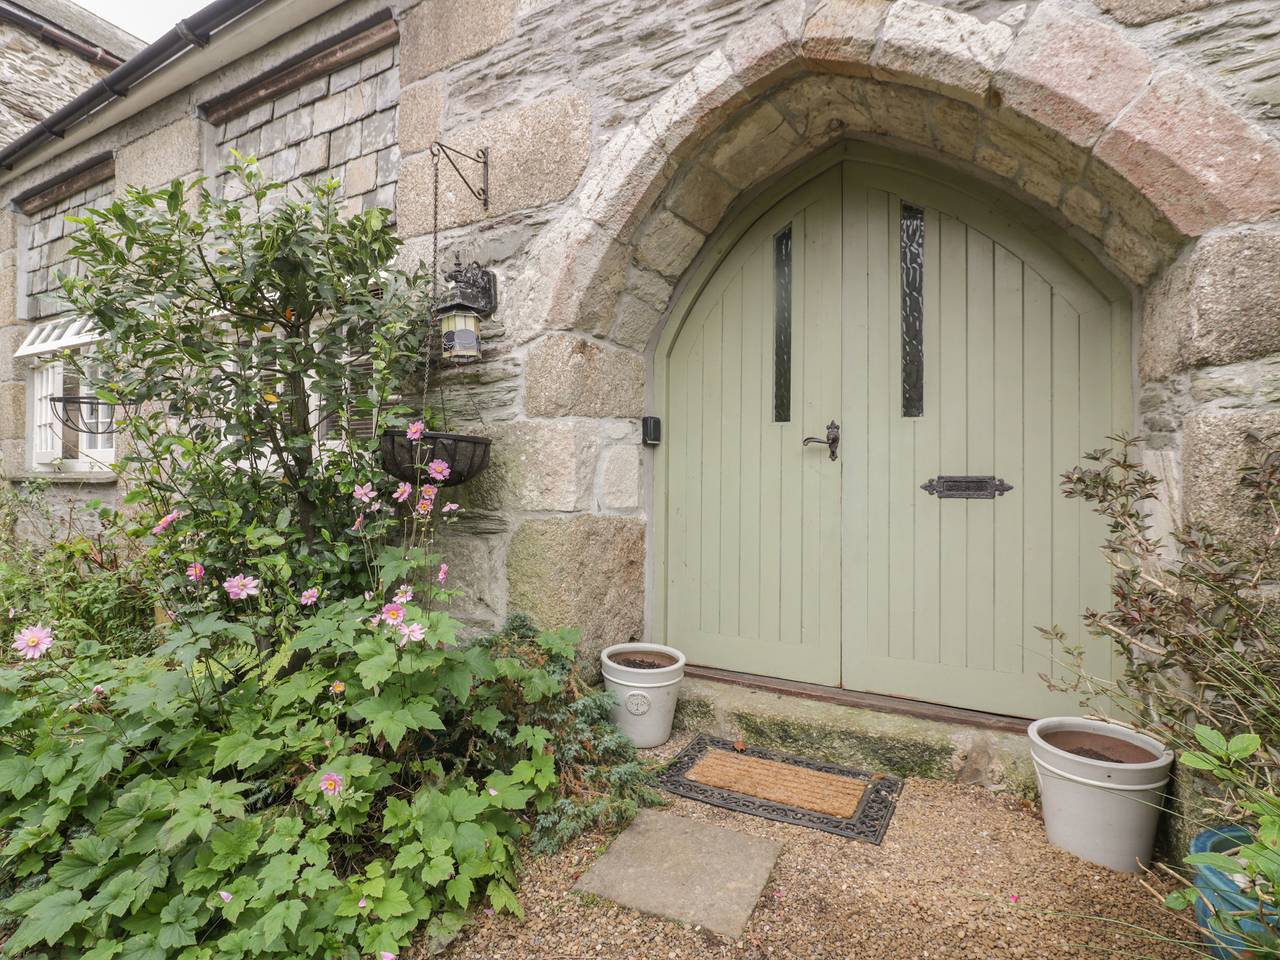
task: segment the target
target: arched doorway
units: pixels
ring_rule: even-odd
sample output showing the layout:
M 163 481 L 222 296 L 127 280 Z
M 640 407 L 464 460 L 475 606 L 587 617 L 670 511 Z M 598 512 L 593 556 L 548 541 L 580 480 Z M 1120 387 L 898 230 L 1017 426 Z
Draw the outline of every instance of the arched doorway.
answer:
M 747 205 L 712 239 L 675 305 L 654 357 L 655 400 L 667 429 L 655 463 L 654 633 L 699 664 L 1029 717 L 1072 706 L 1075 698 L 1049 692 L 1040 674 L 1062 675 L 1066 649 L 1055 649 L 1035 628 L 1058 623 L 1073 643 L 1084 643 L 1090 672 L 1111 675 L 1108 645 L 1082 637 L 1080 613 L 1108 604 L 1108 567 L 1097 550 L 1105 531 L 1088 509 L 1057 494 L 1058 476 L 1112 433 L 1131 428 L 1130 307 L 1125 290 L 1082 249 L 1030 211 L 942 168 L 871 146 L 849 144 L 792 173 Z M 840 431 L 834 459 L 826 441 L 832 424 Z

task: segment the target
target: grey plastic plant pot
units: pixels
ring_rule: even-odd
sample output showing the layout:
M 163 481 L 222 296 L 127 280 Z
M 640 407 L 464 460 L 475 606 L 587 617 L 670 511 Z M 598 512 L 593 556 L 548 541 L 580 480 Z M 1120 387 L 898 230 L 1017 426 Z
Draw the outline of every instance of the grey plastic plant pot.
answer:
M 1174 756 L 1163 743 L 1117 724 L 1081 718 L 1057 717 L 1033 721 L 1028 731 L 1048 838 L 1052 844 L 1090 862 L 1121 872 L 1136 872 L 1150 862 L 1155 833 Z M 1130 763 L 1109 762 L 1075 754 L 1049 744 L 1044 737 L 1060 732 L 1080 732 L 1100 735 L 1140 747 L 1156 758 L 1150 762 Z
M 602 671 L 607 691 L 613 693 L 617 702 L 611 713 L 611 719 L 636 746 L 642 748 L 657 746 L 669 740 L 680 684 L 683 678 L 686 660 L 680 651 L 663 645 L 642 643 L 624 643 L 607 647 L 601 654 Z M 629 667 L 612 660 L 612 655 L 641 654 L 646 653 L 662 654 L 675 660 L 671 665 L 645 669 Z

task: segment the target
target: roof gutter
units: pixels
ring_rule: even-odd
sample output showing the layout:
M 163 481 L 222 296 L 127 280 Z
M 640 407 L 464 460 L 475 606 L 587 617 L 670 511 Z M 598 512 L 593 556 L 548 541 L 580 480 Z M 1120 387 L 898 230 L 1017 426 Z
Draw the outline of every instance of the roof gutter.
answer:
M 186 19 L 60 109 L 0 151 L 0 183 L 47 161 L 57 154 L 100 133 L 148 107 L 345 2 L 341 0 L 216 0 Z
M 119 57 L 103 48 L 89 43 L 73 34 L 56 28 L 20 10 L 0 2 L 0 21 L 9 22 L 53 45 L 68 49 L 90 63 L 105 65 L 110 68 L 119 67 L 123 62 Z

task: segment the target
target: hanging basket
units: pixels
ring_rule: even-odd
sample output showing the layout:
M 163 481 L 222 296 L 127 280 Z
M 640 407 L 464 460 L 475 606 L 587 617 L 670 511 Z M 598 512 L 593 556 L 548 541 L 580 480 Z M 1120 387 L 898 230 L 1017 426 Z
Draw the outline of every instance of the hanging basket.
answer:
M 403 430 L 385 430 L 381 437 L 381 455 L 384 469 L 398 479 L 412 483 L 429 483 L 441 487 L 454 486 L 465 482 L 484 470 L 489 463 L 491 442 L 489 438 L 448 433 L 424 432 L 419 440 L 410 440 Z M 449 467 L 449 476 L 441 481 L 428 474 L 428 465 L 436 460 L 444 461 Z

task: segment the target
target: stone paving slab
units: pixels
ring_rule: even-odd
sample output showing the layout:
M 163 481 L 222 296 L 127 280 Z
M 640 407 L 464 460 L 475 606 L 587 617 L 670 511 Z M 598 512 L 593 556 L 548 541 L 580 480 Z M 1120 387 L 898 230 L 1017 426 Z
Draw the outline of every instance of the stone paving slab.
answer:
M 577 891 L 596 895 L 636 910 L 700 926 L 723 936 L 734 938 L 740 937 L 783 846 L 775 841 L 692 820 L 667 812 L 645 809 L 574 886 Z

